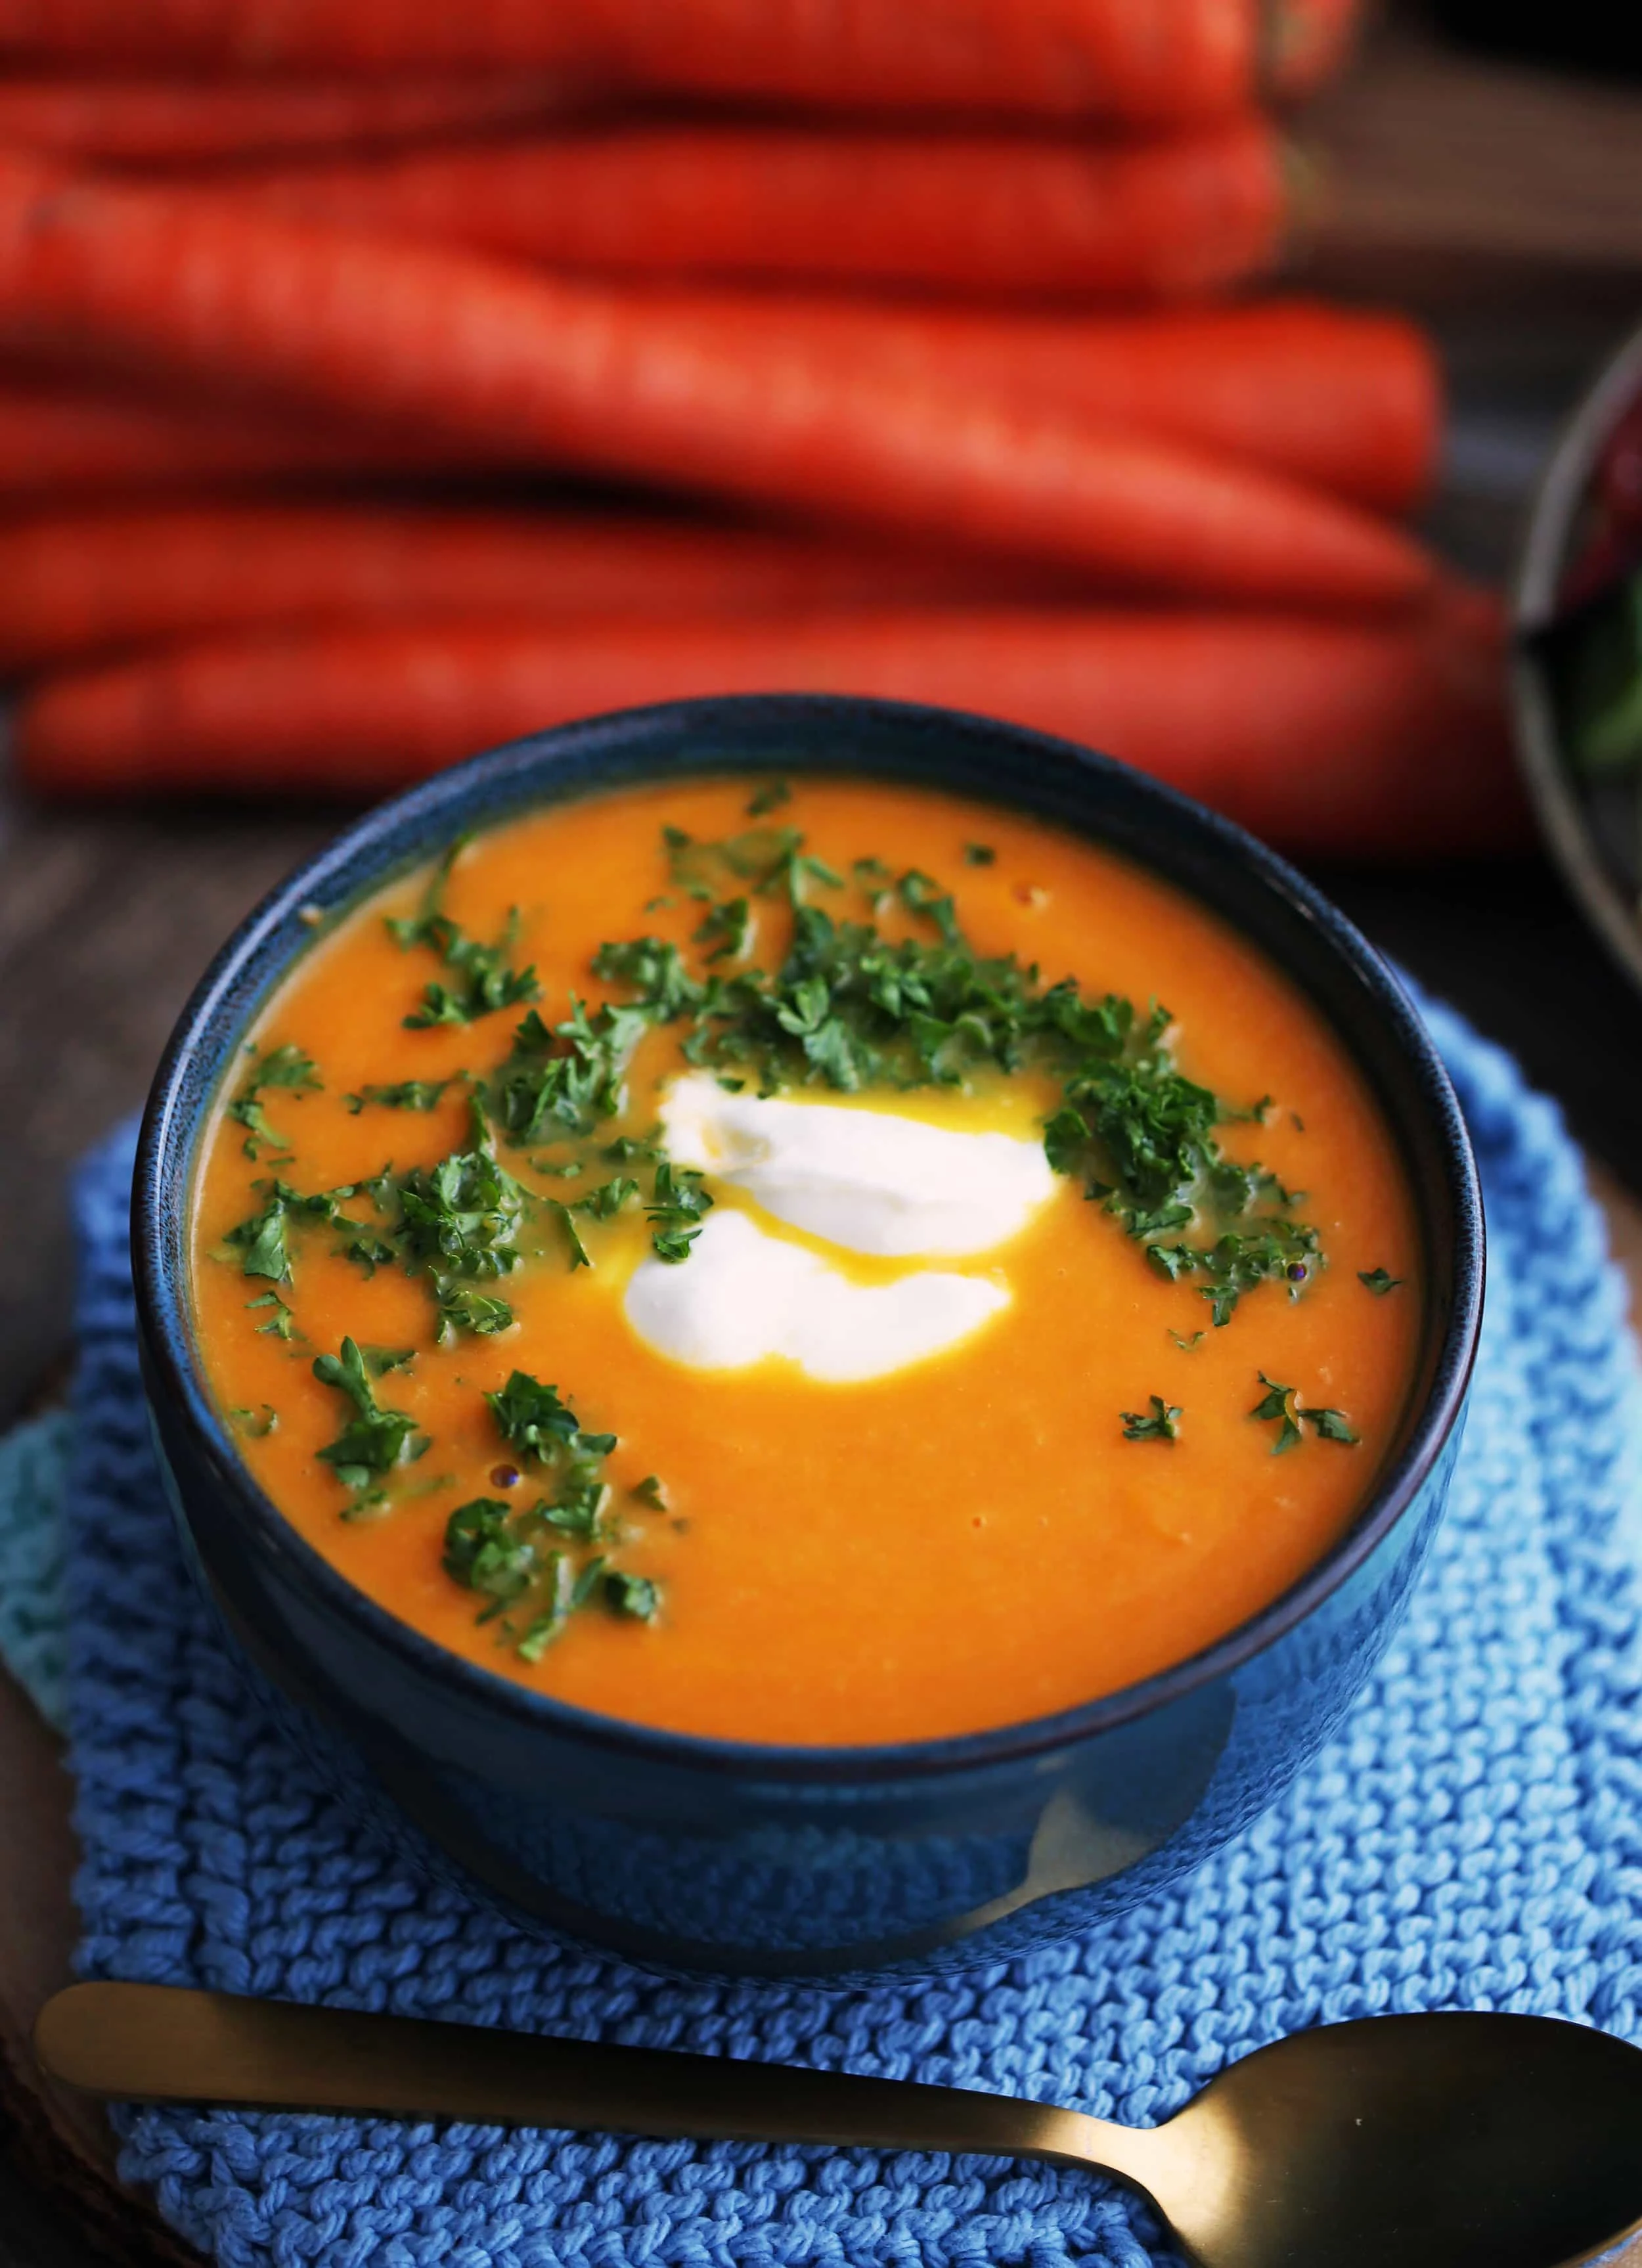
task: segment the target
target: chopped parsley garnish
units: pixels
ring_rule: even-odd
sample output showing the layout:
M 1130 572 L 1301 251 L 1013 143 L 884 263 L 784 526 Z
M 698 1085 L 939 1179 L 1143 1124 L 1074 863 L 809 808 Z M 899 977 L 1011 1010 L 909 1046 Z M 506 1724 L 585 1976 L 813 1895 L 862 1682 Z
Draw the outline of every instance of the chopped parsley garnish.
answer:
M 260 1097 L 268 1089 L 283 1089 L 296 1094 L 321 1091 L 322 1086 L 314 1060 L 295 1044 L 287 1042 L 256 1057 L 227 1109 L 227 1116 L 248 1130 L 242 1146 L 246 1156 L 257 1162 L 265 1151 L 289 1153 L 290 1141 L 268 1121 Z
M 439 1314 L 438 1336 L 442 1342 L 458 1329 L 489 1335 L 507 1328 L 513 1317 L 505 1300 L 475 1294 L 475 1285 L 493 1282 L 513 1270 L 520 1257 L 517 1240 L 528 1203 L 526 1191 L 497 1160 L 482 1109 L 475 1101 L 471 1148 L 452 1153 L 431 1168 L 413 1168 L 392 1185 L 399 1218 L 387 1232 L 388 1240 L 411 1272 L 424 1274 L 431 1283 Z
M 455 1507 L 447 1520 L 443 1561 L 445 1571 L 462 1585 L 505 1602 L 520 1594 L 531 1580 L 535 1561 L 534 1548 L 514 1529 L 512 1508 L 501 1498 L 480 1498 Z
M 1383 1297 L 1393 1289 L 1400 1287 L 1404 1280 L 1393 1276 L 1382 1266 L 1377 1266 L 1371 1270 L 1359 1271 L 1359 1280 L 1375 1296 Z
M 659 1587 L 653 1580 L 617 1569 L 605 1573 L 603 1587 L 606 1602 L 613 1612 L 644 1621 L 652 1620 L 659 1610 L 660 1602 Z
M 625 1101 L 624 1077 L 628 1059 L 645 1028 L 645 1018 L 627 1008 L 604 1007 L 589 1016 L 582 1001 L 572 998 L 567 1020 L 550 1028 L 534 1008 L 516 1027 L 512 1052 L 496 1075 L 491 1091 L 495 1123 L 514 1147 L 591 1133 L 600 1122 L 616 1116 Z
M 810 881 L 832 888 L 843 888 L 843 879 L 822 861 L 805 852 L 803 834 L 796 828 L 755 828 L 718 843 L 700 843 L 675 826 L 661 829 L 672 884 L 689 898 L 709 903 L 724 893 L 734 894 L 738 884 L 746 884 L 753 895 L 784 896 L 794 907 L 802 903 Z
M 792 796 L 792 787 L 785 779 L 777 778 L 755 792 L 746 806 L 747 816 L 754 818 L 762 817 L 790 802 Z
M 1176 1347 L 1185 1351 L 1194 1351 L 1204 1341 L 1207 1335 L 1206 1330 L 1201 1329 L 1189 1335 L 1183 1335 L 1171 1329 L 1167 1334 Z
M 438 1291 L 439 1322 L 438 1336 L 442 1343 L 460 1330 L 477 1336 L 495 1336 L 511 1328 L 514 1317 L 511 1305 L 499 1296 L 481 1293 L 469 1285 L 448 1282 Z
M 255 1185 L 265 1199 L 260 1211 L 229 1232 L 226 1242 L 240 1251 L 242 1272 L 286 1283 L 292 1274 L 291 1229 L 326 1224 L 339 1233 L 339 1249 L 369 1276 L 379 1266 L 397 1264 L 429 1281 L 434 1294 L 441 1343 L 459 1329 L 486 1336 L 508 1329 L 513 1315 L 506 1300 L 477 1289 L 512 1271 L 520 1257 L 516 1241 L 530 1202 L 526 1192 L 497 1160 L 482 1106 L 473 1099 L 469 1149 L 451 1153 L 431 1167 L 416 1167 L 396 1177 L 387 1167 L 370 1180 L 309 1196 L 278 1180 Z M 381 1218 L 380 1225 L 359 1220 L 343 1211 L 345 1200 L 365 1197 Z M 291 1329 L 275 1318 L 267 1327 L 289 1338 Z
M 608 1553 L 622 1539 L 607 1515 L 612 1491 L 603 1475 L 604 1461 L 616 1443 L 613 1435 L 587 1433 L 556 1388 L 517 1369 L 501 1389 L 485 1395 L 500 1433 L 523 1464 L 534 1462 L 554 1477 L 553 1492 L 519 1510 L 499 1497 L 478 1498 L 454 1509 L 446 1525 L 444 1565 L 453 1579 L 487 1598 L 478 1619 L 486 1623 L 517 1604 L 522 1615 L 503 1625 L 524 1660 L 534 1663 L 572 1616 L 600 1595 L 611 1612 L 648 1621 L 659 1609 L 659 1588 L 649 1579 L 609 1568 Z M 578 1545 L 590 1555 L 577 1558 Z
M 252 1439 L 263 1439 L 276 1430 L 278 1424 L 277 1413 L 273 1405 L 263 1402 L 259 1411 L 245 1406 L 232 1406 L 228 1413 L 242 1432 Z
M 421 1454 L 427 1444 L 409 1414 L 379 1405 L 362 1351 L 351 1337 L 342 1339 L 339 1355 L 322 1354 L 313 1360 L 313 1376 L 346 1396 L 353 1410 L 336 1440 L 319 1450 L 318 1455 L 333 1466 L 340 1481 L 357 1495 L 370 1490 L 372 1478 L 387 1474 L 403 1460 Z
M 436 1108 L 449 1087 L 456 1083 L 453 1077 L 437 1080 L 408 1079 L 386 1085 L 368 1085 L 357 1093 L 347 1094 L 342 1099 L 347 1108 L 356 1116 L 370 1106 L 426 1113 Z
M 558 1199 L 549 1198 L 546 1202 L 558 1219 L 569 1253 L 569 1264 L 572 1272 L 578 1268 L 591 1268 L 593 1263 L 579 1233 L 570 1206 Z
M 1359 1439 L 1343 1413 L 1329 1408 L 1313 1408 L 1300 1404 L 1294 1387 L 1271 1381 L 1263 1370 L 1256 1373 L 1266 1393 L 1248 1414 L 1256 1420 L 1278 1422 L 1278 1429 L 1271 1453 L 1281 1455 L 1303 1440 L 1302 1427 L 1309 1425 L 1319 1438 L 1346 1445 L 1356 1445 Z
M 1248 1414 L 1256 1420 L 1278 1422 L 1279 1430 L 1273 1444 L 1273 1454 L 1284 1454 L 1300 1442 L 1302 1436 L 1295 1415 L 1295 1389 L 1290 1386 L 1271 1381 L 1263 1370 L 1256 1373 L 1267 1391 Z
M 292 1263 L 288 1232 L 292 1226 L 342 1222 L 342 1203 L 357 1193 L 356 1185 L 346 1184 L 330 1191 L 305 1194 L 282 1180 L 259 1182 L 254 1185 L 265 1200 L 260 1211 L 228 1232 L 225 1242 L 242 1252 L 241 1272 L 281 1282 L 291 1280 Z M 289 1332 L 282 1329 L 278 1335 L 289 1337 Z
M 270 1287 L 267 1292 L 246 1302 L 247 1310 L 272 1309 L 269 1319 L 255 1327 L 258 1335 L 273 1335 L 286 1344 L 300 1333 L 297 1332 L 294 1313 L 277 1290 Z
M 376 1345 L 366 1345 L 361 1350 L 367 1370 L 373 1379 L 379 1379 L 394 1370 L 409 1368 L 415 1360 L 415 1350 L 410 1348 L 396 1348 Z
M 598 1185 L 573 1202 L 573 1210 L 586 1213 L 595 1220 L 603 1221 L 615 1218 L 624 1207 L 630 1199 L 639 1194 L 639 1183 L 630 1176 L 616 1175 Z
M 468 838 L 460 836 L 448 847 L 431 879 L 419 915 L 409 918 L 387 917 L 386 927 L 403 951 L 423 946 L 435 953 L 452 974 L 453 982 L 431 981 L 424 986 L 422 1005 L 401 1020 L 408 1028 L 467 1024 L 506 1007 L 538 998 L 541 989 L 533 966 L 515 969 L 509 961 L 518 937 L 518 910 L 510 913 L 501 937 L 490 945 L 470 938 L 442 909 L 450 874 Z
M 992 846 L 978 843 L 972 842 L 965 844 L 963 853 L 965 863 L 970 866 L 980 867 L 990 866 L 995 864 L 997 857 L 996 850 Z
M 710 948 L 704 955 L 709 963 L 722 959 L 741 960 L 747 956 L 754 928 L 750 901 L 744 895 L 711 907 L 694 932 L 694 941 Z
M 1173 1444 L 1178 1438 L 1179 1422 L 1183 1414 L 1182 1407 L 1167 1405 L 1161 1397 L 1154 1394 L 1149 1396 L 1149 1410 L 1147 1413 L 1120 1412 L 1123 1439 L 1131 1441 L 1159 1440 Z
M 631 1498 L 653 1510 L 664 1512 L 668 1509 L 668 1500 L 664 1485 L 656 1475 L 652 1474 L 645 1476 L 630 1489 L 629 1493 Z
M 1346 1445 L 1357 1445 L 1360 1438 L 1351 1427 L 1343 1413 L 1331 1408 L 1306 1408 L 1301 1410 L 1302 1420 L 1312 1426 L 1320 1438 Z
M 583 1433 L 575 1413 L 552 1384 L 543 1384 L 529 1373 L 515 1369 L 502 1389 L 486 1394 L 485 1400 L 504 1440 L 520 1457 L 557 1469 L 569 1458 L 601 1460 L 617 1445 L 615 1434 Z
M 652 1226 L 652 1245 L 658 1258 L 671 1264 L 684 1261 L 700 1231 L 700 1220 L 714 1202 L 699 1171 L 678 1167 L 663 1159 L 655 1166 L 651 1202 L 644 1208 Z

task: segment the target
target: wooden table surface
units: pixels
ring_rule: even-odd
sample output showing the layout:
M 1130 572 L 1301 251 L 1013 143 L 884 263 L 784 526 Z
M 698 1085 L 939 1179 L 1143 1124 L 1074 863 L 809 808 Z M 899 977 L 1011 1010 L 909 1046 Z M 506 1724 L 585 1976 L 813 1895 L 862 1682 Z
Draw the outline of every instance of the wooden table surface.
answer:
M 1451 555 L 1476 572 L 1499 575 L 1509 559 L 1528 484 L 1554 426 L 1602 354 L 1642 315 L 1642 92 L 1566 81 L 1451 55 L 1405 25 L 1386 29 L 1354 76 L 1307 122 L 1333 180 L 1306 279 L 1322 289 L 1395 299 L 1431 320 L 1445 349 L 1456 402 L 1453 439 L 1433 532 Z M 281 810 L 67 811 L 34 806 L 0 783 L 0 1425 L 18 1409 L 67 1339 L 70 1270 L 64 1174 L 75 1155 L 142 1096 L 169 1027 L 208 956 L 258 895 L 332 831 L 335 814 Z M 1559 1097 L 1594 1160 L 1618 1243 L 1642 1280 L 1642 1005 L 1606 963 L 1542 861 L 1486 867 L 1321 873 L 1318 878 L 1380 944 L 1517 1051 L 1537 1082 Z M 109 2191 L 107 2133 L 96 2111 L 43 2095 L 13 2068 L 11 2145 L 0 2150 L 0 2268 L 81 2268 L 84 2263 L 180 2258 L 146 2215 Z M 65 1973 L 70 1940 L 68 1798 L 51 1742 L 15 1690 L 0 1683 L 0 2048 L 16 2045 L 30 2007 Z

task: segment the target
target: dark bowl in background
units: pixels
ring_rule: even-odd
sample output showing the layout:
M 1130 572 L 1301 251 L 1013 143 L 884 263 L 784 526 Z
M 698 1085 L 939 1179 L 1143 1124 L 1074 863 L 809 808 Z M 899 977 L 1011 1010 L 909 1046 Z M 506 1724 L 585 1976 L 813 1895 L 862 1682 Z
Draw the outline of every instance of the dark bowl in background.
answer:
M 1513 594 L 1513 715 L 1519 762 L 1544 840 L 1581 913 L 1634 985 L 1642 990 L 1642 928 L 1636 862 L 1642 854 L 1642 830 L 1634 818 L 1642 788 L 1632 783 L 1621 789 L 1630 815 L 1627 858 L 1622 858 L 1605 821 L 1600 792 L 1579 784 L 1569 765 L 1561 726 L 1556 649 L 1564 582 L 1579 541 L 1582 520 L 1599 458 L 1619 418 L 1642 394 L 1642 330 L 1638 331 L 1610 357 L 1566 423 L 1545 466 L 1531 504 Z
M 156 1439 L 188 1554 L 257 1683 L 328 1778 L 426 1864 L 475 1880 L 517 1917 L 673 1970 L 828 1977 L 999 1958 L 1135 1904 L 1214 1850 L 1283 1790 L 1339 1719 L 1396 1625 L 1441 1511 L 1457 1449 L 1481 1307 L 1484 1237 L 1474 1165 L 1454 1094 L 1423 1026 L 1393 976 L 1344 917 L 1281 860 L 1233 825 L 1110 760 L 1008 725 L 914 706 L 817 696 L 677 703 L 565 727 L 473 760 L 377 810 L 274 892 L 225 945 L 183 1013 L 152 1089 L 136 1169 L 134 1242 L 141 1339 Z M 196 1147 L 210 1105 L 250 1019 L 312 937 L 312 909 L 339 909 L 441 849 L 454 833 L 555 799 L 677 772 L 765 772 L 845 771 L 942 787 L 1042 815 L 1146 865 L 1220 912 L 1289 973 L 1348 1043 L 1387 1113 L 1420 1211 L 1430 1286 L 1418 1378 L 1401 1432 L 1351 1531 L 1285 1594 L 1213 1646 L 1138 1685 L 1053 1717 L 939 1742 L 838 1749 L 785 1748 L 665 1733 L 575 1709 L 447 1653 L 374 1605 L 300 1537 L 254 1483 L 211 1400 L 195 1352 L 188 1288 L 188 1225 Z

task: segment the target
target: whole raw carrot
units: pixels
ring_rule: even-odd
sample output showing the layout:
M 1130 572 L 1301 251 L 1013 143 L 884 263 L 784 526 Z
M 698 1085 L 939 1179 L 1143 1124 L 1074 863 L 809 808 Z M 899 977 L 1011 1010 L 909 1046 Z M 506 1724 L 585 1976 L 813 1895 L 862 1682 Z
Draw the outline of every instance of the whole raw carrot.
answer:
M 0 77 L 0 140 L 105 162 L 160 166 L 385 144 L 427 136 L 473 132 L 552 116 L 564 107 L 565 92 L 556 80 L 513 72 L 472 77 L 313 78 L 249 83 L 217 78 L 26 77 Z
M 927 106 L 1066 115 L 1099 115 L 1151 122 L 1218 115 L 1250 103 L 1262 76 L 1269 11 L 1256 0 L 0 0 L 0 52 L 81 63 L 276 71 L 483 69 L 502 64 L 575 70 L 600 81 L 874 107 Z
M 849 539 L 630 515 L 528 515 L 320 504 L 217 504 L 54 514 L 0 528 L 0 666 L 18 669 L 227 630 L 297 623 L 392 622 L 426 619 L 753 615 L 894 604 L 1069 602 L 1074 585 L 1046 570 Z
M 1152 299 L 1204 291 L 1263 270 L 1276 261 L 1284 223 L 1283 163 L 1276 134 L 1265 121 L 1248 115 L 1159 141 L 1092 146 L 1083 140 L 950 133 L 916 136 L 799 126 L 633 124 L 523 141 L 416 151 L 366 160 L 266 169 L 246 187 L 274 209 L 384 232 L 460 242 L 561 267 L 770 277 L 872 278 L 993 292 L 1067 292 Z
M 1408 318 L 1295 299 L 1117 316 L 1045 315 L 809 295 L 712 292 L 677 286 L 644 290 L 677 320 L 695 320 L 708 332 L 850 357 L 900 379 L 959 387 L 1100 427 L 1149 431 L 1231 453 L 1394 514 L 1409 511 L 1426 495 L 1434 472 L 1442 423 L 1441 377 L 1429 337 Z
M 1440 378 L 1426 336 L 1408 320 L 1296 301 L 1123 317 L 1040 316 L 783 295 L 706 293 L 674 288 L 656 296 L 674 321 L 700 321 L 713 338 L 732 333 L 860 359 L 895 378 L 1008 400 L 1096 427 L 1149 431 L 1233 454 L 1394 514 L 1411 509 L 1429 490 L 1441 427 Z M 0 497 L 250 481 L 332 468 L 351 475 L 486 473 L 511 461 L 505 446 L 425 431 L 402 436 L 335 419 L 226 411 L 218 402 L 69 372 L 0 377 Z
M 131 793 L 173 790 L 376 796 L 477 747 L 584 715 L 675 696 L 778 690 L 840 691 L 924 700 L 1001 715 L 1101 747 L 1227 812 L 1286 848 L 1308 854 L 1395 858 L 1497 849 L 1524 840 L 1528 828 L 1504 728 L 1498 614 L 1465 600 L 1378 627 L 1263 616 L 907 612 L 821 619 L 344 630 L 266 641 L 227 640 L 49 681 L 23 699 L 17 740 L 24 777 L 48 793 Z
M 288 222 L 206 195 L 68 176 L 12 152 L 0 159 L 0 318 L 35 324 L 52 335 L 131 352 L 200 379 L 269 387 L 353 416 L 385 416 L 532 456 L 990 547 L 1123 577 L 1135 589 L 1349 608 L 1406 602 L 1430 586 L 1430 560 L 1409 538 L 1342 503 L 1226 457 L 1151 437 L 1097 430 L 744 339 L 739 330 L 714 338 L 592 285 L 571 284 L 463 253 Z
M 247 410 L 98 379 L 40 374 L 0 377 L 0 501 L 54 501 L 160 490 L 256 486 L 323 474 L 334 479 L 397 474 L 423 477 L 446 468 L 453 453 L 418 437 L 350 429 L 340 419 Z M 467 471 L 490 470 L 477 447 L 465 452 Z

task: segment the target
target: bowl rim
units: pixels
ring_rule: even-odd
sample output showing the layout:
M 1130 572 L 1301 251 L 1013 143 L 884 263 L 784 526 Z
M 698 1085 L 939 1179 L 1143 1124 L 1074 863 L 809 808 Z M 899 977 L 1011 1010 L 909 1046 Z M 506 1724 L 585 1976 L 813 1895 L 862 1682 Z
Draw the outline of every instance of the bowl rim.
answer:
M 1152 777 L 1083 746 L 986 716 L 866 696 L 784 694 L 710 696 L 607 712 L 500 745 L 436 773 L 360 815 L 266 894 L 219 947 L 182 1010 L 158 1067 L 139 1133 L 132 1198 L 132 1262 L 146 1394 L 166 1393 L 215 1481 L 305 1586 L 357 1632 L 474 1705 L 570 1742 L 768 1786 L 902 1783 L 1042 1756 L 1143 1718 L 1226 1677 L 1308 1617 L 1371 1557 L 1418 1497 L 1463 1412 L 1479 1333 L 1485 1262 L 1484 1215 L 1476 1164 L 1454 1088 L 1429 1033 L 1398 977 L 1339 909 L 1285 860 L 1235 823 Z M 251 1009 L 232 1005 L 238 976 L 275 932 L 317 901 L 342 911 L 383 887 L 392 866 L 325 901 L 326 886 L 363 851 L 391 843 L 438 815 L 456 833 L 474 788 L 534 774 L 578 742 L 621 730 L 703 725 L 749 711 L 762 718 L 874 718 L 951 735 L 1114 777 L 1153 811 L 1160 828 L 1187 828 L 1296 910 L 1347 965 L 1414 1071 L 1442 1155 L 1455 1233 L 1452 1301 L 1402 1445 L 1344 1536 L 1282 1594 L 1211 1644 L 1129 1686 L 1044 1716 L 939 1738 L 832 1747 L 767 1743 L 673 1731 L 580 1708 L 466 1659 L 395 1616 L 324 1558 L 258 1485 L 210 1400 L 195 1350 L 186 1292 L 188 1204 L 195 1141 L 203 1117 L 185 1124 L 180 1092 L 197 1049 L 212 1052 L 212 1094 L 235 1040 L 280 977 L 267 979 Z M 678 767 L 697 777 L 755 768 L 706 759 Z M 1030 805 L 1000 787 L 998 805 L 1032 812 Z M 523 792 L 512 808 L 521 813 L 549 799 Z M 171 1244 L 166 1222 L 174 1211 L 180 1241 Z M 497 808 L 484 823 L 504 824 L 509 812 Z
M 1635 905 L 1609 869 L 1571 783 L 1547 670 L 1535 643 L 1556 619 L 1557 593 L 1568 539 L 1604 444 L 1624 411 L 1642 394 L 1642 328 L 1637 328 L 1610 354 L 1557 438 L 1533 490 L 1512 592 L 1513 644 L 1511 656 L 1513 736 L 1519 769 L 1544 839 L 1571 894 L 1631 983 L 1642 989 L 1642 927 Z

